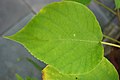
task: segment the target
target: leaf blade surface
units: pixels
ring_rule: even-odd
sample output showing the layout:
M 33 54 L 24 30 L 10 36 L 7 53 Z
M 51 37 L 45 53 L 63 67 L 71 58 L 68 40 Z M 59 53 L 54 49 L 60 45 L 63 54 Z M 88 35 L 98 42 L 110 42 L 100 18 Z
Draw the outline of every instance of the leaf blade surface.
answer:
M 25 46 L 31 53 L 33 55 L 37 58 L 43 61 L 48 64 L 52 65 L 53 66 L 61 72 L 63 73 L 70 74 L 83 74 L 93 69 L 101 60 L 103 56 L 103 47 L 101 43 L 100 43 L 102 39 L 102 33 L 99 25 L 95 17 L 91 11 L 85 6 L 79 3 L 70 1 L 64 1 L 62 2 L 57 2 L 50 4 L 41 10 L 39 14 L 38 14 L 20 31 L 14 35 L 9 37 L 9 38 L 19 42 Z M 76 68 L 80 67 L 79 68 L 79 69 Z

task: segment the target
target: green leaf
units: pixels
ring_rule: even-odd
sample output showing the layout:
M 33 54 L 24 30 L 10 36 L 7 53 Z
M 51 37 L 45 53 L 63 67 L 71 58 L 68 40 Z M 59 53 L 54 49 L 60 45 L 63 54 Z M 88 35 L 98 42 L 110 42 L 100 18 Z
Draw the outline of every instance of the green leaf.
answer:
M 16 74 L 16 76 L 17 80 L 37 80 L 37 78 L 32 78 L 28 76 L 27 75 L 26 79 L 23 79 L 20 75 Z
M 62 2 L 56 2 L 48 5 L 42 9 L 41 9 L 40 13 L 37 14 L 23 29 L 14 35 L 7 37 L 18 42 L 22 44 L 28 49 L 30 53 L 36 57 L 36 58 L 45 62 L 45 63 L 53 66 L 61 72 L 67 74 L 82 74 L 86 73 L 94 68 L 102 60 L 103 54 L 103 47 L 101 43 L 102 37 L 102 33 L 99 25 L 95 17 L 91 11 L 85 6 L 79 3 L 71 1 L 64 1 Z
M 91 11 L 85 6 L 79 3 L 74 2 L 70 1 L 65 1 L 67 2 L 57 2 L 50 4 L 41 10 L 39 14 L 38 14 L 31 20 L 27 26 L 26 26 L 20 31 L 14 35 L 9 37 L 9 38 L 19 42 L 25 46 L 31 53 L 33 55 L 37 58 L 45 62 L 46 63 L 51 65 L 58 69 L 60 71 L 64 73 L 71 74 L 80 74 L 85 73 L 93 69 L 101 60 L 103 56 L 103 47 L 101 43 L 100 43 L 102 39 L 102 33 L 99 25 L 95 17 Z
M 36 78 L 32 78 L 28 76 L 27 76 L 25 80 L 39 80 Z
M 120 9 L 120 0 L 115 0 L 116 9 Z
M 23 79 L 20 75 L 16 74 L 16 76 L 17 80 L 23 80 Z
M 92 0 L 63 0 L 66 1 L 75 1 L 81 3 L 85 5 L 89 4 L 91 1 Z
M 99 25 L 93 13 L 85 6 L 79 3 L 71 1 L 64 1 L 62 2 L 57 2 L 50 4 L 45 7 L 19 32 L 11 36 L 7 37 L 8 38 L 16 41 L 22 44 L 28 49 L 30 53 L 36 57 L 36 58 L 41 60 L 50 65 L 43 70 L 43 80 L 94 80 L 118 80 L 118 75 L 116 71 L 112 65 L 103 57 L 103 47 L 101 43 L 102 37 L 103 36 Z
M 82 75 L 67 75 L 63 74 L 58 72 L 60 71 L 58 71 L 53 67 L 48 65 L 42 72 L 43 74 L 42 78 L 44 79 L 42 80 L 119 80 L 119 79 L 118 75 L 114 67 L 113 66 L 107 59 L 103 58 L 102 60 L 94 69 L 87 73 Z

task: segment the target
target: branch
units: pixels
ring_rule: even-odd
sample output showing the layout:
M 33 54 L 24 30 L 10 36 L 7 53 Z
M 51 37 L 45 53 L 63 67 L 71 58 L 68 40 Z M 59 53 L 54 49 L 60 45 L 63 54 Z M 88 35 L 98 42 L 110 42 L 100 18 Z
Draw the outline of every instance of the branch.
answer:
M 106 45 L 115 47 L 120 48 L 120 45 L 118 45 L 111 43 L 105 42 L 101 42 L 101 43 Z
M 106 35 L 104 35 L 102 36 L 110 40 L 120 44 L 120 41 L 117 40 Z
M 102 3 L 96 0 L 94 0 L 95 2 L 109 11 L 115 15 L 117 15 L 115 11 L 108 7 Z

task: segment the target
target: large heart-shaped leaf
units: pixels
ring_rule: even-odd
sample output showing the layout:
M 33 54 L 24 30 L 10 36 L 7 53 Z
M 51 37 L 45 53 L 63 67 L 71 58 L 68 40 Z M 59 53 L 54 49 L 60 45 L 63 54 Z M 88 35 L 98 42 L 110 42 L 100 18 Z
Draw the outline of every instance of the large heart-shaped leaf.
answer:
M 38 14 L 31 20 L 27 26 L 26 26 L 20 31 L 14 35 L 9 37 L 10 38 L 17 41 L 21 43 L 37 58 L 45 62 L 46 63 L 56 67 L 59 70 L 64 73 L 75 74 L 79 74 L 87 72 L 91 70 L 101 61 L 103 54 L 103 48 L 100 42 L 102 39 L 102 33 L 99 25 L 95 17 L 91 11 L 88 8 L 81 4 L 75 2 L 67 1 L 65 2 L 59 2 L 53 3 L 47 6 L 41 10 L 39 14 Z
M 90 3 L 92 1 L 90 0 L 63 0 L 66 1 L 75 1 L 81 3 L 85 5 Z
M 20 31 L 14 35 L 8 37 L 8 38 L 16 41 L 22 44 L 30 51 L 32 55 L 50 65 L 43 70 L 43 80 L 76 80 L 74 79 L 83 80 L 117 80 L 118 76 L 116 71 L 112 65 L 103 57 L 103 48 L 101 44 L 102 37 L 102 33 L 99 25 L 95 17 L 91 11 L 86 7 L 82 4 L 70 1 L 62 1 L 64 2 L 59 2 L 53 3 L 47 6 L 41 10 L 39 14 L 38 14 Z
M 43 72 L 43 77 L 42 75 L 43 80 L 118 80 L 118 75 L 112 64 L 104 58 L 103 58 L 101 62 L 91 71 L 85 74 L 81 75 L 69 75 L 63 74 L 58 71 L 55 69 L 54 68 L 54 67 L 48 65 L 43 71 L 42 74 Z
M 9 38 L 18 42 L 19 42 L 25 46 L 29 51 L 29 52 L 37 58 L 43 61 L 47 64 L 49 64 L 53 66 L 61 72 L 67 74 L 82 74 L 86 73 L 94 68 L 99 64 L 103 57 L 103 47 L 101 43 L 102 37 L 102 33 L 99 25 L 95 17 L 91 11 L 85 6 L 79 3 L 71 1 L 64 1 L 62 2 L 57 2 L 50 4 L 42 9 L 41 9 L 40 13 L 37 14 L 23 29 L 14 35 L 11 36 L 7 38 Z

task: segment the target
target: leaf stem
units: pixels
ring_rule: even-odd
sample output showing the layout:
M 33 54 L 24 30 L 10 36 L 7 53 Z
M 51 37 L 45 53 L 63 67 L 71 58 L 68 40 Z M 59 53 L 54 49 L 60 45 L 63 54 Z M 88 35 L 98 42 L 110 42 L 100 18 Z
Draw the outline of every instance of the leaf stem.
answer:
M 117 10 L 117 14 L 119 22 L 120 22 L 120 10 L 118 8 Z
M 94 0 L 95 2 L 109 11 L 115 15 L 117 15 L 115 11 L 108 7 L 102 3 L 96 0 Z
M 117 40 L 108 36 L 103 34 L 103 38 L 104 37 L 112 41 L 116 42 L 120 44 L 120 41 Z
M 120 48 L 120 45 L 117 45 L 112 43 L 104 42 L 100 42 L 103 44 L 115 47 Z

